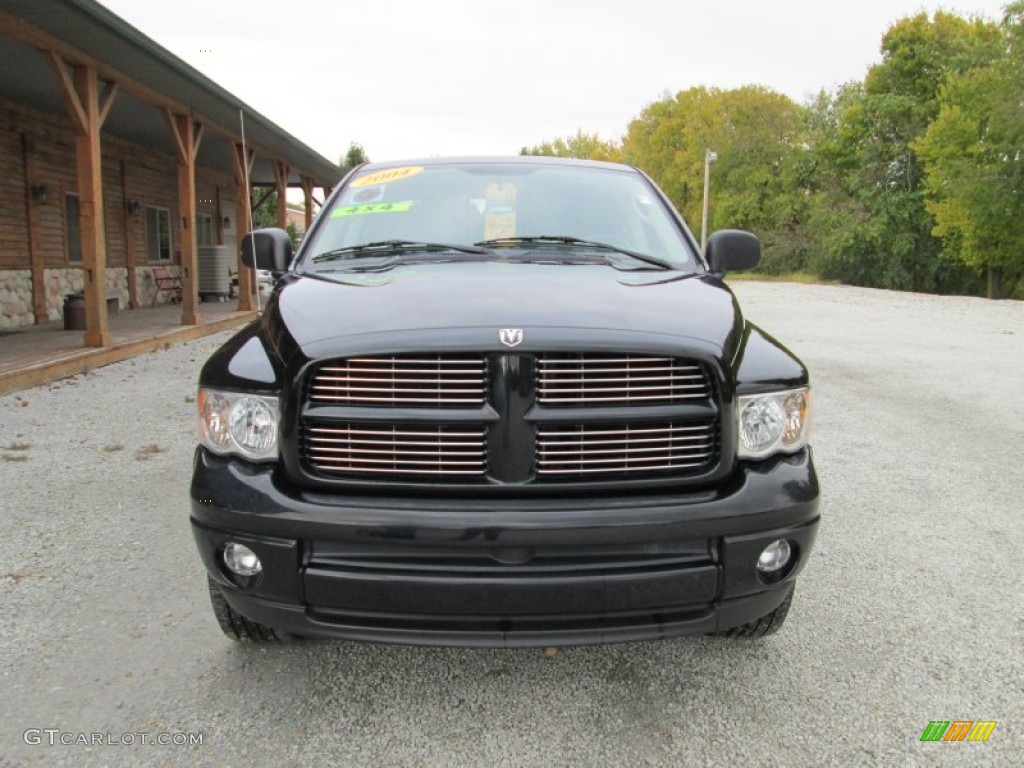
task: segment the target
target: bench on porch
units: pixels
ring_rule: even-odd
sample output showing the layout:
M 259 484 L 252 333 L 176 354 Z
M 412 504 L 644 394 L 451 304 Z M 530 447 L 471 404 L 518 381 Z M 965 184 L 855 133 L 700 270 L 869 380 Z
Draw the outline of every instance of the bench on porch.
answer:
M 182 284 L 180 276 L 173 273 L 166 267 L 153 267 L 152 274 L 156 290 L 153 300 L 154 307 L 161 296 L 168 296 L 173 304 L 182 302 Z

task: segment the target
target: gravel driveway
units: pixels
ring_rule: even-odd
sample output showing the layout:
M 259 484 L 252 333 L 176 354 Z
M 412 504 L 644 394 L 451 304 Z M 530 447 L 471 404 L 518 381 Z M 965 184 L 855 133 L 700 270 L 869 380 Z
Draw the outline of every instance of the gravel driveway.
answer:
M 844 287 L 742 282 L 735 288 L 751 319 L 787 343 L 811 367 L 816 399 L 815 449 L 823 490 L 823 525 L 784 630 L 760 642 L 707 638 L 564 650 L 552 659 L 535 650 L 495 651 L 404 648 L 314 641 L 263 649 L 231 643 L 220 634 L 208 606 L 204 576 L 188 528 L 187 488 L 195 436 L 192 398 L 197 370 L 223 333 L 0 400 L 0 765 L 509 765 L 1019 765 L 1024 751 L 1024 503 L 1024 397 L 1024 304 L 913 295 Z M 998 720 L 987 743 L 920 743 L 920 735 L 930 720 Z M 142 738 L 179 740 L 201 733 L 202 745 L 142 745 Z M 90 741 L 93 733 L 120 743 L 59 745 L 60 740 Z

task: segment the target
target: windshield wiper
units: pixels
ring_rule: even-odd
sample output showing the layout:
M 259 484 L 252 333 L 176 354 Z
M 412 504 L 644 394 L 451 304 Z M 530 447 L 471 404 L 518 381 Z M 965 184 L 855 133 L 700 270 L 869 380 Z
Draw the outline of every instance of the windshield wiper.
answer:
M 678 270 L 678 267 L 663 259 L 616 246 L 611 244 L 587 240 L 571 236 L 534 236 L 530 237 L 507 237 L 481 241 L 474 243 L 477 247 L 513 247 L 523 245 L 540 245 L 567 246 L 604 250 L 622 254 L 651 265 L 670 270 Z
M 481 247 L 405 240 L 386 240 L 330 250 L 316 255 L 311 258 L 312 263 L 320 263 L 351 258 L 358 258 L 370 256 L 386 256 L 406 252 L 438 252 L 453 251 L 471 254 L 483 254 L 487 252 Z

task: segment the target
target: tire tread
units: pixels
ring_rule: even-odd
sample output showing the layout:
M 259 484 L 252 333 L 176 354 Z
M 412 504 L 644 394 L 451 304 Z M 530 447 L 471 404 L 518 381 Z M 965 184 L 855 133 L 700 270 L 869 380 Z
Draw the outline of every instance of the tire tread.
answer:
M 778 631 L 783 625 L 790 608 L 795 590 L 791 590 L 783 602 L 772 611 L 756 620 L 730 629 L 712 633 L 716 636 L 738 638 L 761 637 L 771 635 Z
M 263 643 L 279 642 L 281 638 L 275 629 L 246 618 L 232 609 L 225 598 L 220 586 L 208 575 L 208 584 L 211 603 L 215 617 L 221 629 L 227 637 L 233 640 L 246 642 Z

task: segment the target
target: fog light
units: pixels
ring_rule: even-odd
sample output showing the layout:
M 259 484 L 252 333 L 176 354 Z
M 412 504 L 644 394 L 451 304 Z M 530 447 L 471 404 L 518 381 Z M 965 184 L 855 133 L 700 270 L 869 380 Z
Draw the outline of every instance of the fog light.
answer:
M 250 577 L 259 574 L 262 570 L 262 565 L 256 554 L 250 549 L 244 545 L 232 542 L 227 544 L 224 549 L 223 558 L 225 564 L 229 570 L 240 576 Z
M 791 547 L 787 541 L 780 539 L 772 542 L 762 551 L 758 559 L 757 568 L 761 573 L 774 573 L 785 567 L 791 559 Z

